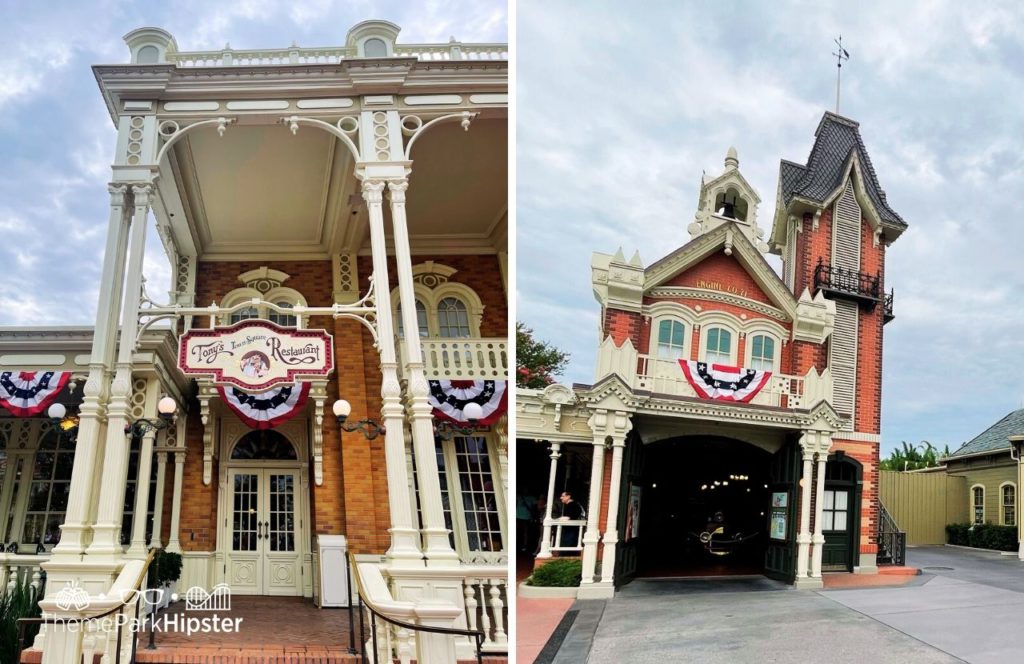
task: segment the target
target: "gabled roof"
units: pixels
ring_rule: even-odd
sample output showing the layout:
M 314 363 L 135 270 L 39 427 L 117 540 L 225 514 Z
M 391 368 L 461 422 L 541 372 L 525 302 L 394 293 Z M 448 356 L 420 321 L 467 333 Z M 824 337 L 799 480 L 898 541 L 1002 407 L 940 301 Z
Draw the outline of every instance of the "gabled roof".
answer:
M 973 439 L 963 445 L 947 458 L 953 459 L 959 457 L 988 452 L 1010 451 L 1009 436 L 1018 435 L 1024 433 L 1024 408 L 1010 413 Z
M 908 225 L 888 204 L 859 132 L 859 122 L 826 111 L 815 133 L 816 139 L 805 166 L 782 160 L 780 167 L 780 193 L 786 207 L 796 197 L 823 204 L 842 186 L 849 170 L 851 158 L 855 155 L 863 170 L 865 192 L 870 199 L 882 222 L 903 231 Z

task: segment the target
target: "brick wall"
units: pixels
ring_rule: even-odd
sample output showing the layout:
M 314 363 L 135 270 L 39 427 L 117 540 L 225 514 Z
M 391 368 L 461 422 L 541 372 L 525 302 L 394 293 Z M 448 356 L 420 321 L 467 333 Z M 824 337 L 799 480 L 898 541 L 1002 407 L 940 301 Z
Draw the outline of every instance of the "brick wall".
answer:
M 703 288 L 711 290 L 721 290 L 752 299 L 767 304 L 772 304 L 770 299 L 743 266 L 732 256 L 727 255 L 723 252 L 717 252 L 707 257 L 698 264 L 690 268 L 663 284 L 666 287 L 684 287 Z

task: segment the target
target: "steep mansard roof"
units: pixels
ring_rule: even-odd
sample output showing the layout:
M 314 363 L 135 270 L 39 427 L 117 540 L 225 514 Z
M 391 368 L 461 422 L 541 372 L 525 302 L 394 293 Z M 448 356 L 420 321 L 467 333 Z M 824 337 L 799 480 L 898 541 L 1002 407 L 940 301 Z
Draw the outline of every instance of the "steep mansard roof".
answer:
M 883 223 L 902 229 L 908 227 L 905 221 L 887 204 L 885 192 L 881 187 L 867 151 L 859 132 L 859 122 L 826 111 L 815 133 L 816 139 L 805 166 L 784 160 L 780 163 L 780 186 L 783 202 L 787 205 L 797 196 L 814 202 L 823 203 L 842 185 L 851 154 L 855 152 L 864 172 L 865 188 Z
M 963 445 L 952 454 L 949 458 L 986 452 L 997 452 L 1010 449 L 1009 436 L 1021 434 L 1024 430 L 1024 408 L 1010 413 L 973 439 Z

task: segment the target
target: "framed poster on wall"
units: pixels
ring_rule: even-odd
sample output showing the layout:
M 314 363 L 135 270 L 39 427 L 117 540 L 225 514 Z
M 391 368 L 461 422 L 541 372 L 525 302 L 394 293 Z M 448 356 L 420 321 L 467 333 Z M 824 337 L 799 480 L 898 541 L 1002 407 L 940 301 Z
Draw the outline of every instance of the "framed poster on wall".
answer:
M 787 513 L 788 501 L 788 492 L 772 492 L 772 498 L 769 525 L 770 539 L 785 540 L 787 533 L 787 525 L 788 517 Z

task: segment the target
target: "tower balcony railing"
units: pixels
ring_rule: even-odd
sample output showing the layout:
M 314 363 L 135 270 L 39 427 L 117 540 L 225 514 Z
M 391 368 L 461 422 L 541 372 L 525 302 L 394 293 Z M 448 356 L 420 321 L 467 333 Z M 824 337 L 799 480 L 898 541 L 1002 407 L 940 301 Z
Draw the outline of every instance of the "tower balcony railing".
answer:
M 806 377 L 777 373 L 772 375 L 768 382 L 748 404 L 755 406 L 764 406 L 789 409 L 806 409 L 812 407 L 822 398 L 831 399 L 831 383 L 810 386 Z M 657 358 L 641 354 L 638 358 L 638 371 L 635 388 L 657 394 L 698 399 L 700 396 L 684 375 L 678 360 Z
M 825 264 L 820 257 L 814 273 L 814 288 L 825 293 L 826 297 L 847 299 L 855 301 L 869 310 L 873 310 L 877 304 L 882 303 L 885 323 L 893 319 L 893 291 L 887 294 L 883 291 L 881 277 L 878 273 L 874 275 Z
M 504 338 L 447 338 L 441 339 L 421 338 L 420 342 L 422 351 L 425 375 L 428 380 L 507 380 L 509 367 L 508 354 L 508 340 Z M 402 367 L 407 361 L 407 350 L 402 340 L 396 340 L 399 344 Z
M 304 47 L 292 46 L 287 48 L 273 49 L 239 50 L 228 48 L 218 50 L 202 51 L 170 52 L 165 55 L 168 62 L 184 68 L 246 66 L 333 64 L 358 57 L 355 49 L 343 46 L 331 47 Z M 395 44 L 393 57 L 414 57 L 420 60 L 440 61 L 457 60 L 508 60 L 508 45 L 501 43 L 468 43 L 452 41 L 441 44 Z

